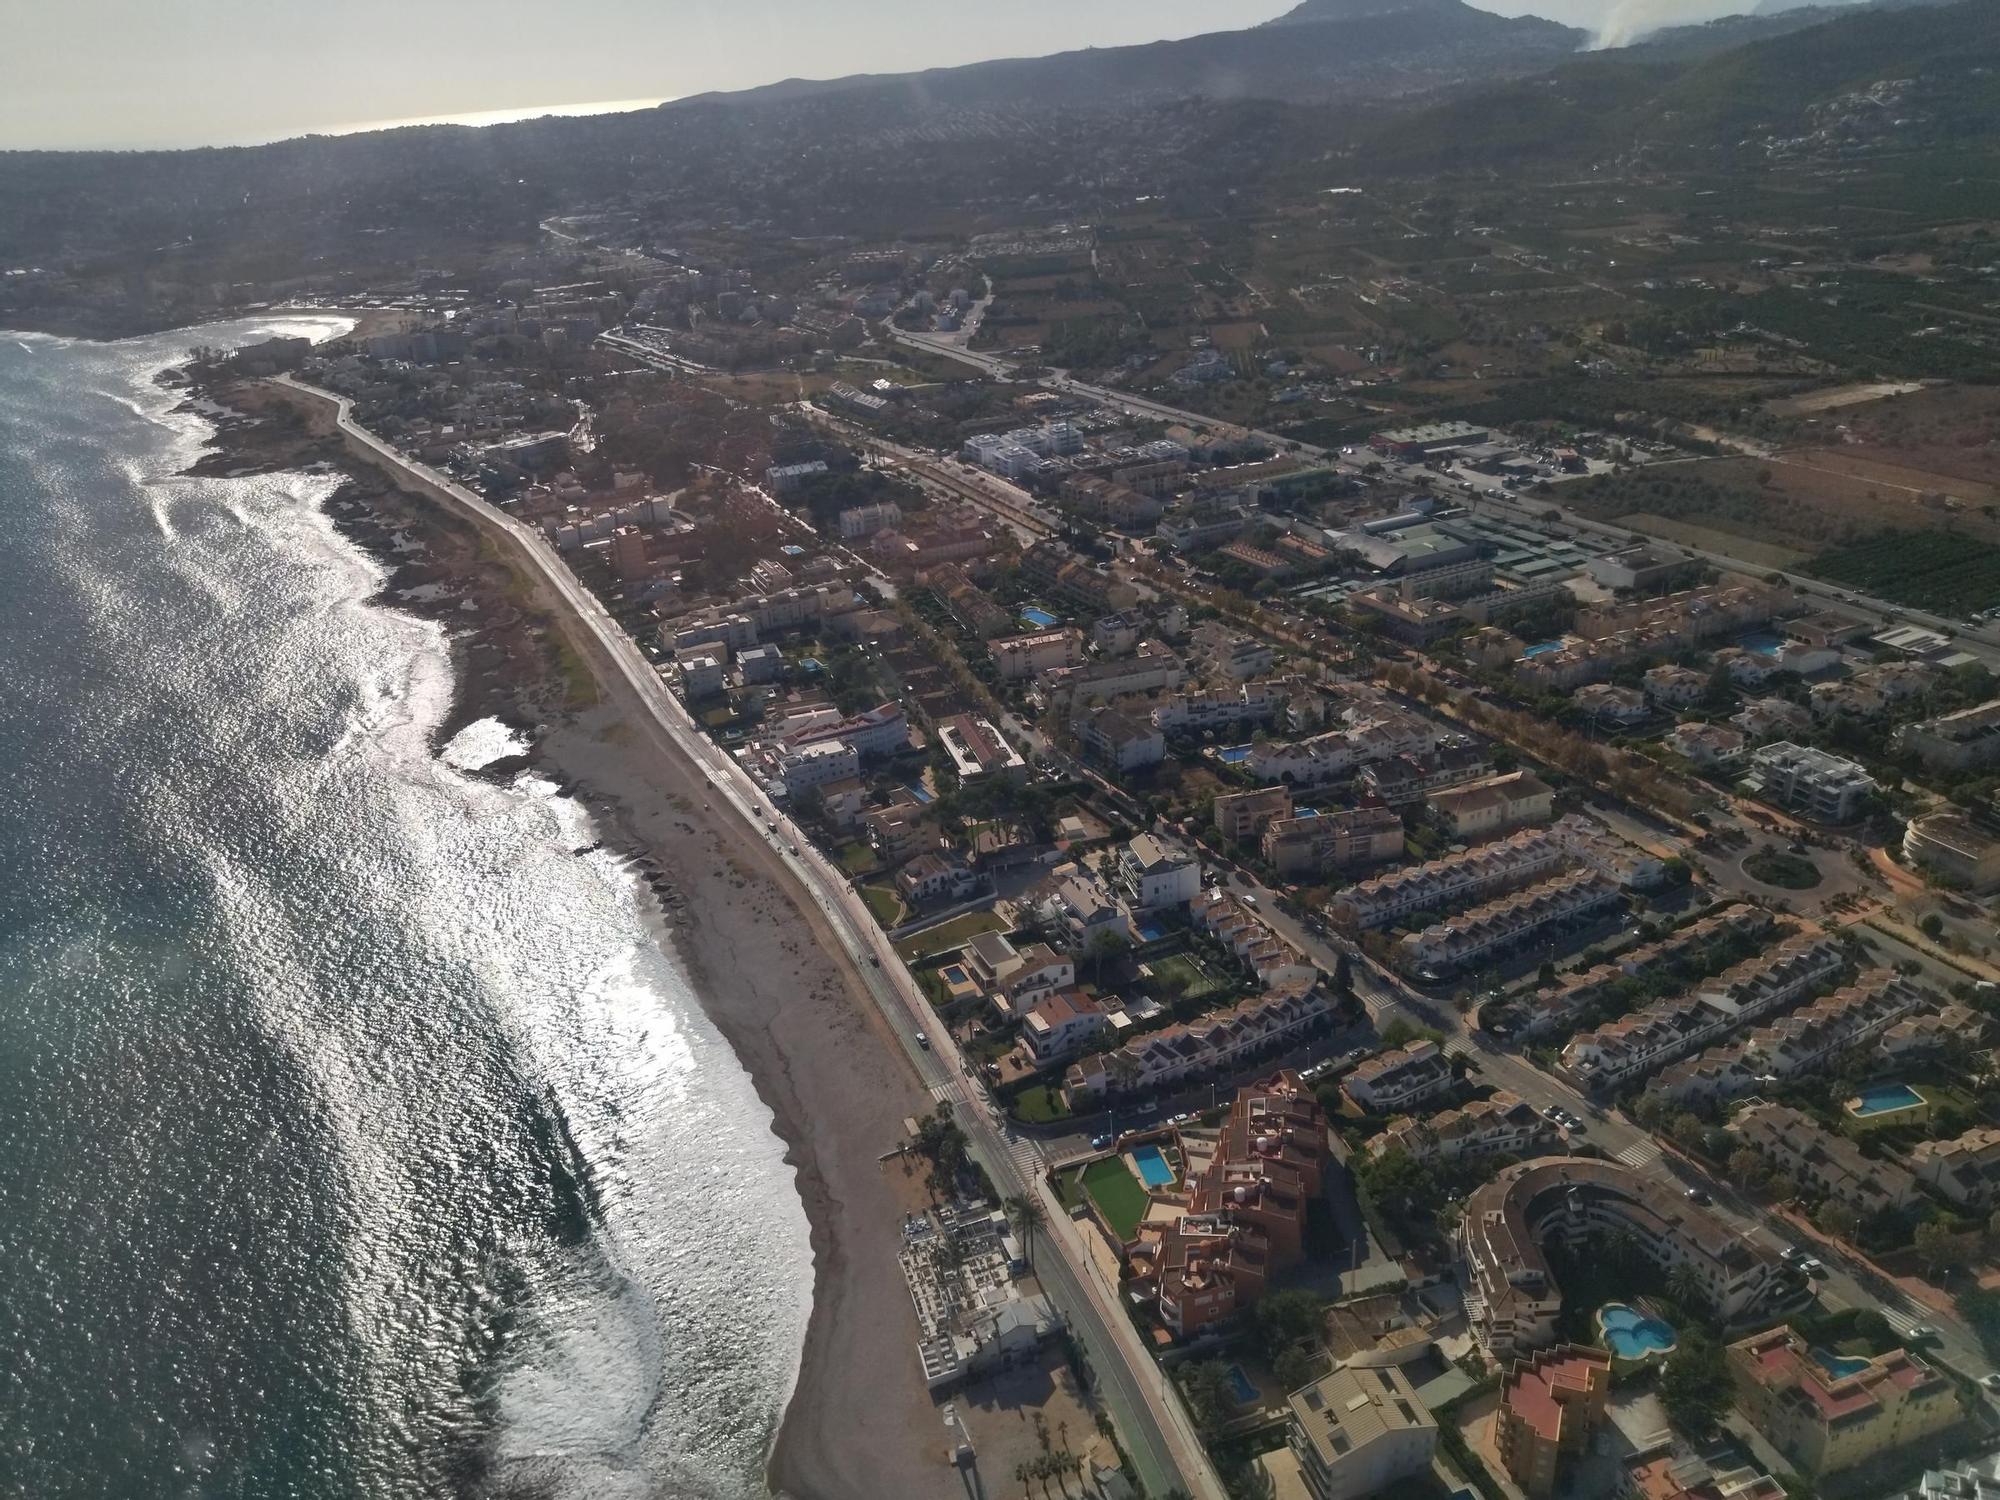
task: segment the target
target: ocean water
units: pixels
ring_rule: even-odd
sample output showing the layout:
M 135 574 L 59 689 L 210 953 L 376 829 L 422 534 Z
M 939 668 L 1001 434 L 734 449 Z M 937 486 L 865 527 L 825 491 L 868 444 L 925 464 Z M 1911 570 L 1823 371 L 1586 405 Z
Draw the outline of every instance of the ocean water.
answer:
M 177 478 L 209 433 L 152 380 L 192 343 L 231 344 L 277 327 L 242 322 L 106 346 L 0 333 L 0 1431 L 0 1495 L 102 1497 L 751 1496 L 796 1369 L 811 1295 L 807 1226 L 767 1111 L 647 922 L 641 887 L 608 855 L 575 855 L 596 837 L 577 808 L 531 778 L 500 788 L 467 772 L 511 749 L 499 725 L 474 725 L 437 758 L 428 740 L 449 704 L 450 665 L 441 628 L 368 602 L 382 576 L 322 515 L 331 477 Z

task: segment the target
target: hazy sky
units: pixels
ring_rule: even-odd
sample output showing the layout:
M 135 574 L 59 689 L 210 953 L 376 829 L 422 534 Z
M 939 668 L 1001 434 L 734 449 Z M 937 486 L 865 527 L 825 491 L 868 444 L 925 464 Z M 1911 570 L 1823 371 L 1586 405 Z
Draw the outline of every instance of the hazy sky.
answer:
M 788 78 L 883 72 L 1180 36 L 1252 24 L 1288 9 L 1293 0 L 719 0 L 173 0 L 0 0 L 0 149 L 245 143 L 369 122 L 604 101 L 673 97 Z M 1613 11 L 1671 19 L 1745 8 L 1745 0 L 1481 0 L 1486 8 L 1594 27 Z

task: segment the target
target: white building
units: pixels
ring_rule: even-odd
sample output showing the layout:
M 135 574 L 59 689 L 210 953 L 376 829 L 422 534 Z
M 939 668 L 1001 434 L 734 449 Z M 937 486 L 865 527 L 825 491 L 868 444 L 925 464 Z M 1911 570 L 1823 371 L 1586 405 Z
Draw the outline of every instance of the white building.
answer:
M 1201 865 L 1190 853 L 1151 834 L 1138 834 L 1119 852 L 1116 877 L 1136 911 L 1143 912 L 1187 904 L 1200 894 L 1202 883 Z

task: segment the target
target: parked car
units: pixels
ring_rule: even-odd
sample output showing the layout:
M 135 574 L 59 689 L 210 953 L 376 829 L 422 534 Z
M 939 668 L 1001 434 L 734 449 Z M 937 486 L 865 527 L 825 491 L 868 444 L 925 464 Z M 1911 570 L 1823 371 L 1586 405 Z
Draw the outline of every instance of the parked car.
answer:
M 1102 1134 L 1092 1138 L 1091 1147 L 1096 1150 L 1109 1150 L 1113 1143 L 1113 1137 L 1108 1134 Z
M 929 1050 L 931 1045 L 930 1041 L 926 1032 L 922 1031 L 918 1031 L 915 1036 L 915 1040 L 921 1049 Z

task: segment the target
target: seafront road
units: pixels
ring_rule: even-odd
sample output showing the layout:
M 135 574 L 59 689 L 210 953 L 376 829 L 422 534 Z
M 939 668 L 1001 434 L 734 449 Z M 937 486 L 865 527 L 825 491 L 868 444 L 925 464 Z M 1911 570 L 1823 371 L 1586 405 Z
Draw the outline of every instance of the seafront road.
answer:
M 571 571 L 546 537 L 443 474 L 403 454 L 352 419 L 351 400 L 283 375 L 276 382 L 334 409 L 337 428 L 352 449 L 463 516 L 502 544 L 557 598 L 589 639 L 596 669 L 616 673 L 679 752 L 702 771 L 718 795 L 776 855 L 842 948 L 933 1099 L 948 1104 L 1001 1196 L 1028 1195 L 1042 1204 L 1046 1223 L 1035 1271 L 1084 1351 L 1143 1483 L 1152 1494 L 1179 1487 L 1197 1500 L 1225 1500 L 1224 1492 L 1177 1395 L 1123 1308 L 1118 1290 L 1085 1249 L 1083 1234 L 1048 1187 L 1034 1144 L 1014 1138 L 931 1009 L 856 892 L 737 763 L 705 736 L 638 647 Z

